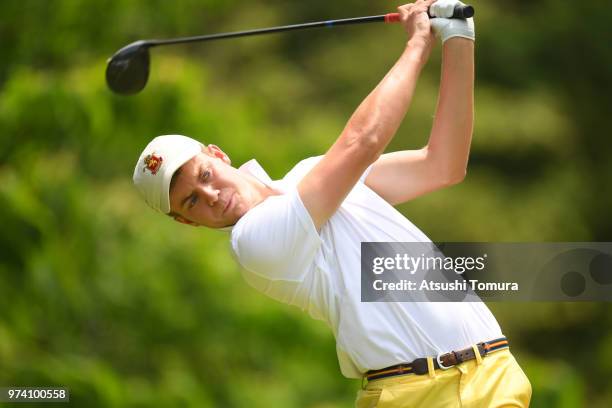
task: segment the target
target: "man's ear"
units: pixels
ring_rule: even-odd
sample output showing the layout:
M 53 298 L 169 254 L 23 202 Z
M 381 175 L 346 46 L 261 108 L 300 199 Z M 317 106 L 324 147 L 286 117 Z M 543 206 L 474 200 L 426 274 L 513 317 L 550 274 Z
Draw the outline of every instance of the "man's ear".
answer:
M 212 156 L 220 159 L 226 163 L 226 164 L 231 165 L 231 161 L 229 157 L 217 146 L 213 144 L 208 144 L 206 147 L 207 152 Z
M 193 226 L 199 226 L 196 223 L 189 220 L 179 215 L 176 215 L 172 218 L 174 218 L 174 220 L 180 223 Z

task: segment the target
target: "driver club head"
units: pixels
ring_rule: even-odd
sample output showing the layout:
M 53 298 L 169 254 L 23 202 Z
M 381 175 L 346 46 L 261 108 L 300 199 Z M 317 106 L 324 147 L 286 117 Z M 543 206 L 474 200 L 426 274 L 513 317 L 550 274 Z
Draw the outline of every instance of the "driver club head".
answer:
M 148 79 L 149 73 L 150 58 L 149 51 L 150 44 L 145 41 L 137 41 L 122 48 L 118 51 L 107 61 L 106 78 L 107 83 L 110 89 L 116 93 L 126 95 L 138 93 L 145 87 Z

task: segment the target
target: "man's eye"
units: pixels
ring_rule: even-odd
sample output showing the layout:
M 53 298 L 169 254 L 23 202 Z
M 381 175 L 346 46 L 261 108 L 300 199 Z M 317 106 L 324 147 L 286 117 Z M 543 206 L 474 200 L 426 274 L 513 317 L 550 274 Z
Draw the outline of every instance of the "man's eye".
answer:
M 202 174 L 202 180 L 204 181 L 208 180 L 210 176 L 210 172 L 209 170 L 205 170 Z
M 190 208 L 191 208 L 197 203 L 198 197 L 198 196 L 194 194 L 191 198 L 190 197 L 189 204 Z

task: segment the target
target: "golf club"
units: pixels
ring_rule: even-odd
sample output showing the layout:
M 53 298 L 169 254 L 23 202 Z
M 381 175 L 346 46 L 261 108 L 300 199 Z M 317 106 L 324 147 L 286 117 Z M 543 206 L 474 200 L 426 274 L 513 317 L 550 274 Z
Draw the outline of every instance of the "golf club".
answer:
M 400 21 L 399 12 L 382 15 L 333 20 L 275 27 L 235 32 L 161 40 L 157 39 L 136 41 L 120 49 L 107 61 L 106 80 L 110 89 L 116 93 L 126 95 L 138 93 L 146 86 L 149 74 L 150 59 L 149 48 L 157 46 L 223 39 L 271 33 L 302 29 L 377 22 L 395 23 Z M 471 18 L 474 14 L 474 7 L 467 5 L 456 5 L 452 18 Z

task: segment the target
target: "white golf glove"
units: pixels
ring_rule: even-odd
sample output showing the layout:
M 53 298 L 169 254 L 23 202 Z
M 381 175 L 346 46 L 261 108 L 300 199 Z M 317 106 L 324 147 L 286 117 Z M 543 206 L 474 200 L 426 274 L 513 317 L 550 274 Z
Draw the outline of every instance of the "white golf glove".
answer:
M 431 19 L 431 26 L 436 36 L 441 38 L 442 43 L 453 37 L 463 37 L 475 41 L 475 31 L 473 18 L 463 19 L 453 19 L 449 18 L 453 15 L 454 7 L 458 4 L 463 5 L 465 4 L 457 0 L 438 0 L 430 6 L 429 13 L 431 17 L 437 17 Z

